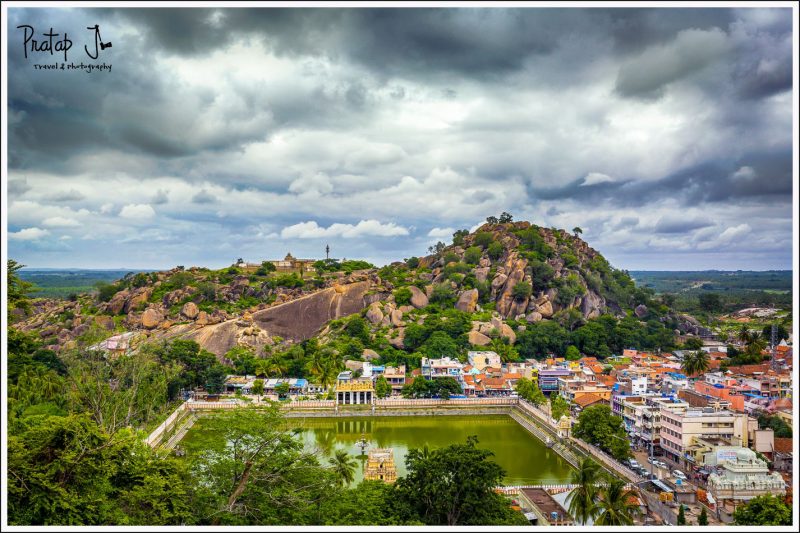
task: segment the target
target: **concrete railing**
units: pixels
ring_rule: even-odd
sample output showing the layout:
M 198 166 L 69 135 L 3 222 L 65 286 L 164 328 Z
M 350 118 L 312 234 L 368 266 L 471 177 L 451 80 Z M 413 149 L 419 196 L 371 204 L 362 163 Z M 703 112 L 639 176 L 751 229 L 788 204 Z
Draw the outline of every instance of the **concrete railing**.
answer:
M 179 417 L 181 417 L 186 410 L 188 402 L 184 402 L 176 408 L 176 410 L 168 416 L 166 420 L 155 429 L 150 434 L 145 441 L 149 446 L 154 447 L 159 443 L 164 433 L 169 430 L 174 428 Z
M 603 466 L 611 470 L 630 481 L 636 482 L 641 481 L 643 477 L 634 472 L 606 453 L 595 446 L 574 437 L 570 436 L 571 443 L 577 448 L 596 459 Z

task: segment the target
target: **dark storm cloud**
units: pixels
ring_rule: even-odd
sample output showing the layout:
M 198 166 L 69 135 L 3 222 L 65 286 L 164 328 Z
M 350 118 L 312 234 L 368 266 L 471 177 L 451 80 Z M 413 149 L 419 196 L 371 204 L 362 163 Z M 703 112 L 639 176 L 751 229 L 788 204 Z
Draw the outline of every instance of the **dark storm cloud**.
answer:
M 210 204 L 218 202 L 218 198 L 211 193 L 204 189 L 195 194 L 192 198 L 192 203 L 199 204 Z
M 395 240 L 367 238 L 345 253 L 380 250 L 393 257 L 417 255 L 431 243 L 423 242 L 431 229 L 470 227 L 490 214 L 526 211 L 532 221 L 584 227 L 593 239 L 602 227 L 637 245 L 671 247 L 684 229 L 705 246 L 716 246 L 713 235 L 752 233 L 754 243 L 782 242 L 787 231 L 763 218 L 785 219 L 792 192 L 790 99 L 792 63 L 790 10 L 715 9 L 240 9 L 77 9 L 9 9 L 9 190 L 16 200 L 8 215 L 32 249 L 63 236 L 102 250 L 130 225 L 170 224 L 141 231 L 133 258 L 151 241 L 152 256 L 162 262 L 166 252 L 156 244 L 177 238 L 204 263 L 212 253 L 239 256 L 236 246 L 251 246 L 254 254 L 274 245 L 283 228 L 300 224 L 318 233 L 337 224 L 396 224 L 411 231 Z M 18 23 L 69 29 L 81 54 L 84 26 L 100 23 L 104 39 L 115 44 L 103 56 L 115 66 L 111 76 L 34 71 L 20 52 Z M 78 228 L 114 226 L 107 236 L 84 242 Z M 237 240 L 244 226 L 269 242 Z M 80 220 L 81 226 L 42 224 L 51 219 Z M 720 227 L 700 227 L 706 215 Z M 753 220 L 741 219 L 745 204 Z M 211 251 L 207 240 L 223 243 Z
M 685 205 L 697 205 L 704 202 L 719 202 L 748 200 L 791 201 L 792 189 L 792 154 L 790 148 L 780 151 L 749 154 L 734 161 L 710 161 L 684 169 L 654 180 L 624 179 L 587 186 L 583 186 L 584 178 L 575 180 L 564 186 L 544 189 L 529 185 L 528 191 L 530 198 L 546 200 L 572 199 L 588 204 L 607 201 L 614 205 L 629 207 L 646 205 L 656 198 L 672 198 Z M 744 178 L 735 176 L 742 167 L 748 167 L 753 170 Z
M 679 214 L 663 215 L 657 222 L 655 228 L 656 233 L 670 234 L 687 233 L 697 229 L 708 227 L 714 225 L 713 221 L 703 218 L 687 218 Z

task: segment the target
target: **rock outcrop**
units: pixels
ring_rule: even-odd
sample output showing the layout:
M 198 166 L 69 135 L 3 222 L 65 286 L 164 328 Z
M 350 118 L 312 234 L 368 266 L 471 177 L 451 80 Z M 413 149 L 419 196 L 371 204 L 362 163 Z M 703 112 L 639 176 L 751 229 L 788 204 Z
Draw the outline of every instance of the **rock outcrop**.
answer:
M 257 325 L 271 334 L 298 342 L 309 339 L 321 329 L 328 321 L 359 312 L 365 307 L 365 295 L 372 286 L 371 281 L 363 281 L 341 286 L 341 292 L 333 288 L 324 289 L 298 299 L 253 313 L 253 320 Z

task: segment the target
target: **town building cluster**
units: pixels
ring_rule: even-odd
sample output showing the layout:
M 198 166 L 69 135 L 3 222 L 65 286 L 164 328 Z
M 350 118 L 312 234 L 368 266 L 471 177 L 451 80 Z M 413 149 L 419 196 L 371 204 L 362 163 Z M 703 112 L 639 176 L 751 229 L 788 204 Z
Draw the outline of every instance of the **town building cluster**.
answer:
M 516 397 L 515 385 L 522 377 L 533 381 L 546 396 L 560 395 L 570 404 L 573 425 L 583 410 L 595 405 L 607 405 L 622 421 L 633 449 L 645 453 L 648 461 L 666 468 L 667 476 L 650 476 L 654 484 L 682 503 L 695 503 L 700 492 L 706 504 L 728 503 L 733 505 L 762 494 L 784 494 L 791 480 L 792 456 L 792 438 L 775 436 L 774 429 L 759 427 L 758 416 L 768 415 L 780 419 L 792 427 L 792 348 L 784 343 L 776 349 L 780 356 L 762 364 L 721 368 L 725 347 L 707 341 L 703 349 L 709 353 L 709 367 L 705 372 L 687 376 L 681 371 L 683 352 L 653 353 L 625 350 L 622 355 L 600 361 L 590 356 L 572 362 L 562 358 L 506 363 L 494 351 L 469 351 L 465 362 L 447 357 L 422 359 L 420 368 L 408 371 L 405 366 L 384 366 L 367 361 L 340 374 L 329 391 L 302 378 L 263 379 L 263 395 L 275 394 L 281 384 L 286 396 L 335 398 L 337 405 L 373 404 L 377 399 L 376 381 L 382 376 L 390 386 L 390 396 L 400 396 L 404 387 L 420 377 L 430 381 L 445 378 L 455 379 L 461 389 L 461 397 Z M 225 391 L 250 394 L 257 378 L 253 376 L 227 376 Z M 637 465 L 644 476 L 647 465 Z

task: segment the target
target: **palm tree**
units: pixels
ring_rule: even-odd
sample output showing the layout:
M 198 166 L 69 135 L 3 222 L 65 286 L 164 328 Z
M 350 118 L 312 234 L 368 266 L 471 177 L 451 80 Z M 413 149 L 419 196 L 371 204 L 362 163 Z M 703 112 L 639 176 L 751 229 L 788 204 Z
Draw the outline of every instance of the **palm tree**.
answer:
M 354 479 L 354 472 L 358 464 L 356 460 L 351 457 L 345 450 L 337 450 L 334 455 L 329 461 L 335 474 L 339 478 L 340 482 L 343 486 L 349 485 Z
M 756 332 L 750 336 L 745 352 L 747 355 L 752 356 L 760 355 L 767 347 L 767 343 L 766 338 L 762 335 Z
M 600 488 L 598 492 L 597 508 L 598 512 L 594 525 L 611 526 L 632 525 L 635 517 L 640 511 L 637 502 L 636 493 L 632 490 L 625 488 L 625 481 L 614 477 L 608 476 L 606 481 Z
M 747 325 L 743 324 L 740 329 L 737 336 L 738 340 L 744 344 L 748 344 L 751 340 L 751 335 Z
M 582 524 L 586 524 L 588 520 L 596 516 L 598 509 L 595 501 L 598 490 L 598 484 L 600 473 L 600 466 L 592 459 L 586 456 L 581 462 L 578 469 L 571 473 L 571 483 L 578 485 L 568 496 L 566 501 L 568 505 L 568 509 L 573 518 Z
M 320 373 L 318 376 L 319 383 L 326 389 L 327 389 L 334 384 L 338 375 L 338 363 L 333 357 L 325 360 L 322 365 Z
M 697 350 L 699 351 L 689 353 L 685 355 L 681 365 L 684 372 L 689 376 L 705 372 L 709 367 L 709 356 L 704 350 Z

